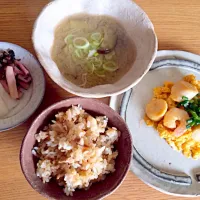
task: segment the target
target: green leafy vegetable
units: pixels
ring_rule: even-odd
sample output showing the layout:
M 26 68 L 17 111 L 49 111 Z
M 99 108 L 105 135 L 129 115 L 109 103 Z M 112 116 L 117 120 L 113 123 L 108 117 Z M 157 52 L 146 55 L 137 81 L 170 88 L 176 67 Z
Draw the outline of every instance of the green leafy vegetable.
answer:
M 200 119 L 200 118 L 196 112 L 190 109 L 187 109 L 187 112 L 195 119 Z
M 192 100 L 189 100 L 187 97 L 183 96 L 182 99 L 184 101 L 179 102 L 177 106 L 179 107 L 183 106 L 186 111 L 187 111 L 190 116 L 190 117 L 187 121 L 187 128 L 192 128 L 192 127 L 200 124 L 200 100 L 198 96 L 199 95 L 195 96 Z
M 188 100 L 188 97 L 183 96 L 182 99 L 183 100 Z
M 188 125 L 189 124 L 193 122 L 194 120 L 195 119 L 191 118 L 187 120 Z

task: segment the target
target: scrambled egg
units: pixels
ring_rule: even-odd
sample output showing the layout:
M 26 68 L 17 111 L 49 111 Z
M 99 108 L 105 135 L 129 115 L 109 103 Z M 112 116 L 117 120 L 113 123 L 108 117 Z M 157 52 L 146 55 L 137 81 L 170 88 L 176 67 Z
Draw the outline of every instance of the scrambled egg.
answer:
M 196 159 L 200 158 L 200 142 L 198 142 L 192 139 L 191 134 L 192 136 L 192 130 L 191 128 L 187 130 L 184 134 L 178 137 L 175 137 L 172 130 L 164 126 L 163 122 L 163 118 L 159 121 L 155 122 L 150 119 L 145 115 L 144 119 L 147 125 L 149 126 L 153 126 L 159 133 L 160 137 L 165 139 L 167 142 L 173 149 L 181 152 L 188 158 L 193 157 L 191 158 Z M 166 100 L 166 101 L 168 105 L 168 109 L 172 108 L 177 107 L 177 102 L 173 101 L 170 96 L 172 86 L 175 85 L 171 82 L 165 82 L 163 86 L 154 88 L 153 95 L 154 93 L 153 98 Z M 196 80 L 195 76 L 193 75 L 188 75 L 183 78 L 184 81 L 188 82 L 193 85 L 200 91 L 200 81 Z

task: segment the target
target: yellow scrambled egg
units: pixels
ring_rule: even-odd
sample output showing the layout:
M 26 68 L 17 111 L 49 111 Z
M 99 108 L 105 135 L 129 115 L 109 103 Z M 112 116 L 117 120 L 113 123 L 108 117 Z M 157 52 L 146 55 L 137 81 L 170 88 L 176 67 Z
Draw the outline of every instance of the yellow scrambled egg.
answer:
M 163 125 L 163 119 L 157 122 L 155 122 L 150 119 L 146 116 L 143 118 L 148 126 L 152 126 L 158 131 L 161 138 L 164 138 L 167 142 L 172 148 L 181 152 L 188 158 L 192 157 L 194 159 L 198 159 L 200 156 L 200 142 L 196 142 L 196 141 L 192 139 L 191 134 L 192 136 L 192 129 L 188 129 L 184 134 L 176 138 L 173 134 L 173 130 L 171 130 L 167 128 Z M 162 99 L 166 100 L 166 101 L 168 105 L 168 109 L 175 107 L 176 107 L 177 103 L 170 98 L 171 89 L 174 83 L 170 82 L 165 82 L 163 86 L 154 88 L 153 95 L 154 93 L 153 98 Z M 190 83 L 195 86 L 200 92 L 200 81 L 196 80 L 195 76 L 193 75 L 188 75 L 183 78 L 183 80 Z

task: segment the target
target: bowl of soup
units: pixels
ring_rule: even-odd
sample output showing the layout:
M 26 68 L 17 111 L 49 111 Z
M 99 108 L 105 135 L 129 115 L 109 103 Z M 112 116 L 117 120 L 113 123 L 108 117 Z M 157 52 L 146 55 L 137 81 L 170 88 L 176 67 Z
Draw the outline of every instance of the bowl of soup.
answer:
M 84 97 L 99 98 L 119 94 L 124 92 L 137 84 L 148 71 L 152 64 L 155 58 L 157 50 L 157 40 L 153 25 L 148 17 L 142 9 L 131 0 L 120 0 L 116 1 L 110 0 L 93 1 L 87 0 L 56 0 L 47 5 L 42 11 L 35 23 L 32 38 L 35 50 L 39 60 L 47 73 L 55 83 L 67 91 L 76 95 Z

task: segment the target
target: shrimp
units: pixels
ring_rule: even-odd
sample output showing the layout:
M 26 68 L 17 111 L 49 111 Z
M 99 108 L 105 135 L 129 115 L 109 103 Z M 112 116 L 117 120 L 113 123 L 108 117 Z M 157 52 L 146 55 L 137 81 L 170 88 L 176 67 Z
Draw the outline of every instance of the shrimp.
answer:
M 181 136 L 187 129 L 186 128 L 186 120 L 190 118 L 189 117 L 188 113 L 184 110 L 177 108 L 172 108 L 165 114 L 164 121 L 164 126 L 166 126 L 166 127 L 171 129 L 175 129 L 174 131 L 174 135 L 177 137 Z M 176 122 L 178 121 L 181 123 L 177 126 Z
M 151 120 L 155 121 L 159 121 L 165 114 L 167 112 L 168 106 L 166 101 L 162 99 L 152 99 L 146 106 L 146 114 Z
M 190 100 L 198 94 L 198 92 L 197 88 L 193 85 L 185 81 L 180 81 L 176 83 L 175 83 L 173 87 L 172 85 L 171 93 L 171 97 L 174 101 L 179 102 L 183 101 L 182 100 L 183 95 L 184 96 L 188 98 Z

